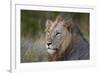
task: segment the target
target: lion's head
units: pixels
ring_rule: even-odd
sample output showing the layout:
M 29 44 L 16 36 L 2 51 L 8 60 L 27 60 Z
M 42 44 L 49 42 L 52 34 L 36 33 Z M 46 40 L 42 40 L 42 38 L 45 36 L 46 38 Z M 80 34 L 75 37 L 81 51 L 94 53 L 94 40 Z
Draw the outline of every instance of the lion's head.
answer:
M 46 46 L 48 50 L 49 59 L 52 60 L 57 60 L 63 53 L 67 48 L 69 45 L 71 41 L 72 34 L 71 33 L 71 27 L 72 23 L 71 19 L 69 19 L 65 20 L 62 16 L 59 16 L 53 21 L 49 19 L 47 19 L 46 24 Z

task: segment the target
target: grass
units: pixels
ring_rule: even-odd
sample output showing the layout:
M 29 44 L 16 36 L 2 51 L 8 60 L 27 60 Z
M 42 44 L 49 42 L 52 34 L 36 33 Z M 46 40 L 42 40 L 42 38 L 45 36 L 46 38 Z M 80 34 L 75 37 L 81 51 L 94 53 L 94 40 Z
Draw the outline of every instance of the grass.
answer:
M 21 61 L 22 63 L 29 62 L 37 62 L 48 61 L 47 50 L 45 46 L 45 44 L 44 39 L 45 41 L 44 37 L 41 36 L 40 38 L 33 40 L 32 38 L 28 38 L 22 37 L 21 40 Z

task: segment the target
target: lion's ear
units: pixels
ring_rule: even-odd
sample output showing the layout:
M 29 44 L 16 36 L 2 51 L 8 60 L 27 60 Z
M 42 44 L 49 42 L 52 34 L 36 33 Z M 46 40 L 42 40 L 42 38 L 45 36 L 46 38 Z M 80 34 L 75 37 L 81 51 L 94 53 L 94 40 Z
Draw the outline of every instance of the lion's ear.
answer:
M 72 27 L 73 22 L 71 18 L 64 21 L 64 26 L 70 31 Z
M 46 27 L 50 27 L 51 26 L 53 22 L 49 19 L 47 19 L 46 23 Z
M 72 26 L 73 22 L 71 18 L 69 19 L 68 19 L 64 21 L 64 25 L 67 27 Z
M 46 27 L 45 31 L 46 31 L 50 28 L 53 23 L 50 19 L 47 19 L 45 27 Z

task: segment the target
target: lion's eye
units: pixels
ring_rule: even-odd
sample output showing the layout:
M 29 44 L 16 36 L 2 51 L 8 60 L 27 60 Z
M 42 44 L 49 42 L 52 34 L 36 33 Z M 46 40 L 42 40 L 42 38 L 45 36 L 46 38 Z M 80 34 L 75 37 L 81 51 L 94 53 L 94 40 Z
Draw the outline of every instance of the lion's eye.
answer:
M 57 32 L 56 35 L 59 35 L 60 33 L 61 32 Z

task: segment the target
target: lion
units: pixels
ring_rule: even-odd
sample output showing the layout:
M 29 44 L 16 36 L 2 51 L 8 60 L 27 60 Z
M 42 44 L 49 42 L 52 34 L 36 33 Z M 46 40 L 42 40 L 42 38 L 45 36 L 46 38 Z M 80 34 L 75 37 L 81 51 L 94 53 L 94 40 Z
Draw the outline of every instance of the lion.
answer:
M 83 36 L 83 35 L 80 30 L 76 24 L 74 24 L 74 22 L 72 18 L 64 18 L 64 16 L 60 15 L 58 15 L 54 21 L 50 19 L 47 19 L 46 22 L 46 46 L 48 54 L 48 57 L 49 61 L 57 61 L 72 60 L 85 60 L 89 59 L 89 43 Z

